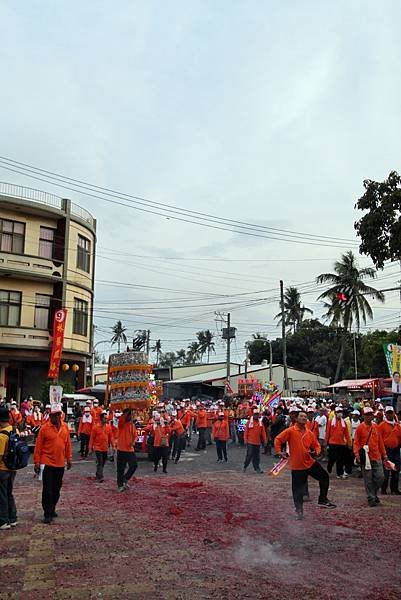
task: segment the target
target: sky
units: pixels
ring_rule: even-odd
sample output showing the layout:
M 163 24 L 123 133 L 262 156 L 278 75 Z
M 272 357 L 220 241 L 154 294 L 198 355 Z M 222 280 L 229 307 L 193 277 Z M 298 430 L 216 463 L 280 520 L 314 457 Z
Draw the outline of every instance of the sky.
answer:
M 1 156 L 147 200 L 256 225 L 334 238 L 333 248 L 312 238 L 293 241 L 247 235 L 175 220 L 162 211 L 142 212 L 138 203 L 125 207 L 38 180 L 0 167 L 0 180 L 36 188 L 70 198 L 96 216 L 98 236 L 95 309 L 96 341 L 109 340 L 111 326 L 121 318 L 131 337 L 136 329 L 150 329 L 152 343 L 161 338 L 163 352 L 185 348 L 201 328 L 216 332 L 216 361 L 224 357 L 225 345 L 219 338 L 221 324 L 214 312 L 229 312 L 237 332 L 232 359 L 244 361 L 244 344 L 255 331 L 275 338 L 281 333 L 273 316 L 278 312 L 279 279 L 304 291 L 303 300 L 318 318 L 324 311 L 316 299 L 321 291 L 314 282 L 319 273 L 330 271 L 343 250 L 358 250 L 353 224 L 359 216 L 353 205 L 363 193 L 363 179 L 384 179 L 390 171 L 401 169 L 401 70 L 401 12 L 399 0 L 307 1 L 153 0 L 85 3 L 69 0 L 32 2 L 4 0 L 0 4 L 0 62 L 2 69 L 0 136 Z M 390 292 L 383 307 L 375 307 L 375 319 L 368 327 L 391 327 L 400 324 L 399 292 Z M 399 285 L 399 266 L 394 264 L 379 273 L 377 288 Z M 108 354 L 110 345 L 101 343 L 98 350 Z M 370 265 L 368 257 L 361 257 L 360 265 Z

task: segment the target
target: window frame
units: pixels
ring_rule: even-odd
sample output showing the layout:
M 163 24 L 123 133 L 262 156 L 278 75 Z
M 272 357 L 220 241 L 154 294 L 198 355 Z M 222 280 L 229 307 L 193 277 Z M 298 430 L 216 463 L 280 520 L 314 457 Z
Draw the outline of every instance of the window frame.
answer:
M 3 293 L 8 294 L 8 300 L 4 301 L 0 299 L 0 307 L 5 306 L 7 307 L 7 316 L 6 323 L 2 323 L 1 318 L 1 309 L 0 312 L 0 327 L 21 327 L 21 321 L 22 299 L 22 292 L 17 290 L 10 290 L 0 289 L 0 295 Z M 19 308 L 17 324 L 13 325 L 9 325 L 10 315 L 10 306 L 16 306 Z M 12 302 L 10 298 L 10 294 L 19 294 L 19 300 L 17 303 L 16 301 Z
M 77 253 L 76 267 L 81 270 L 89 274 L 91 270 L 91 240 L 80 234 L 78 234 Z
M 73 322 L 73 335 L 79 335 L 84 337 L 88 337 L 89 311 L 89 302 L 81 298 L 74 297 Z
M 12 254 L 18 254 L 23 255 L 25 252 L 25 243 L 26 227 L 26 223 L 10 219 L 0 218 L 0 252 L 4 252 Z M 3 250 L 2 248 L 3 236 L 7 236 L 11 236 L 11 250 Z M 5 231 L 3 226 L 4 222 L 11 223 L 12 225 L 12 231 Z M 16 233 L 14 230 L 16 225 L 21 225 L 23 228 L 23 233 Z M 14 245 L 18 239 L 22 244 L 21 250 L 15 250 Z
M 43 329 L 50 330 L 51 324 L 51 316 L 52 300 L 52 296 L 48 294 L 44 294 L 36 293 L 35 296 L 35 300 L 34 323 L 34 327 L 37 329 Z M 38 309 L 47 309 L 48 313 L 47 320 L 47 325 L 44 327 L 40 327 L 37 323 Z M 38 304 L 38 297 L 40 296 L 48 299 L 48 306 Z
M 56 233 L 56 229 L 44 225 L 40 225 L 39 239 L 38 256 L 41 258 L 48 260 L 53 260 L 54 256 L 55 242 Z M 41 253 L 41 244 L 42 242 L 46 244 L 52 243 L 51 244 L 51 256 L 43 256 Z M 45 230 L 50 231 L 54 234 L 52 240 L 47 239 L 42 237 L 42 230 Z

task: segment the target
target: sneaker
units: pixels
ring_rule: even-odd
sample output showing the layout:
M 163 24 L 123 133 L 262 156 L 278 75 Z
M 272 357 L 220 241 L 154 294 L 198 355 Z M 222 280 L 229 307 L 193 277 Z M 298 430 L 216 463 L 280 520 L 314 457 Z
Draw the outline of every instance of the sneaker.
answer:
M 375 501 L 377 505 L 380 504 L 381 504 L 381 503 L 380 499 L 376 496 L 375 499 Z
M 128 483 L 128 482 L 125 481 L 123 484 L 123 486 L 125 490 L 130 489 L 130 487 Z M 102 481 L 104 481 L 103 479 Z
M 11 525 L 8 523 L 2 523 L 4 524 L 0 525 L 0 530 L 6 530 L 11 528 Z
M 104 482 L 104 478 L 102 478 L 98 480 L 98 483 L 103 483 Z
M 117 491 L 119 492 L 123 492 L 127 489 L 123 486 L 121 486 L 117 488 Z
M 179 462 L 177 458 L 174 462 L 174 464 L 179 464 L 177 463 Z
M 378 505 L 378 503 L 374 500 L 369 500 L 368 502 L 368 506 L 371 507 L 377 507 Z
M 44 517 L 43 522 L 45 524 L 51 524 L 52 520 L 52 518 L 50 517 Z
M 309 494 L 307 496 L 306 494 L 303 498 L 303 502 L 310 502 L 311 500 Z
M 342 480 L 346 479 L 348 477 L 344 474 L 340 476 L 337 475 L 336 478 Z
M 259 469 L 258 468 L 255 472 L 258 474 L 262 474 L 265 472 L 263 470 Z
M 336 508 L 336 505 L 328 500 L 322 502 L 318 502 L 318 506 L 323 508 L 332 509 Z
M 297 510 L 296 513 L 296 520 L 303 520 L 304 518 L 303 511 L 301 510 Z
M 12 521 L 14 522 L 10 522 L 10 526 L 12 527 L 16 527 L 17 525 L 17 521 Z
M 163 469 L 163 473 L 166 474 L 167 474 L 167 470 Z

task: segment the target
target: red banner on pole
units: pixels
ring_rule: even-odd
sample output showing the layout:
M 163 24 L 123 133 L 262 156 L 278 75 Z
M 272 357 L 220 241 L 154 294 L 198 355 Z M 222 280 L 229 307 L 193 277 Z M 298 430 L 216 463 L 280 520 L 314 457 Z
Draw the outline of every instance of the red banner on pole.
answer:
M 50 363 L 48 374 L 48 379 L 58 379 L 60 364 L 63 346 L 65 326 L 67 313 L 67 309 L 60 309 L 55 312 L 53 330 L 53 342 Z

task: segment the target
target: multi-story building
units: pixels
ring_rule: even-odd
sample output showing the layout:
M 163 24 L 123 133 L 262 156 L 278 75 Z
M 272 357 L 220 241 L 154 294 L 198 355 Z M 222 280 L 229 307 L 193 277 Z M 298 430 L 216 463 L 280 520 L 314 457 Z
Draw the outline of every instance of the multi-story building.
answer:
M 96 221 L 87 211 L 69 200 L 37 190 L 16 185 L 0 183 L 0 395 L 20 399 L 27 395 L 38 396 L 42 383 L 46 381 L 52 342 L 53 315 L 56 309 L 67 308 L 67 316 L 60 379 L 84 386 L 87 360 L 91 357 L 95 254 L 96 236 Z

